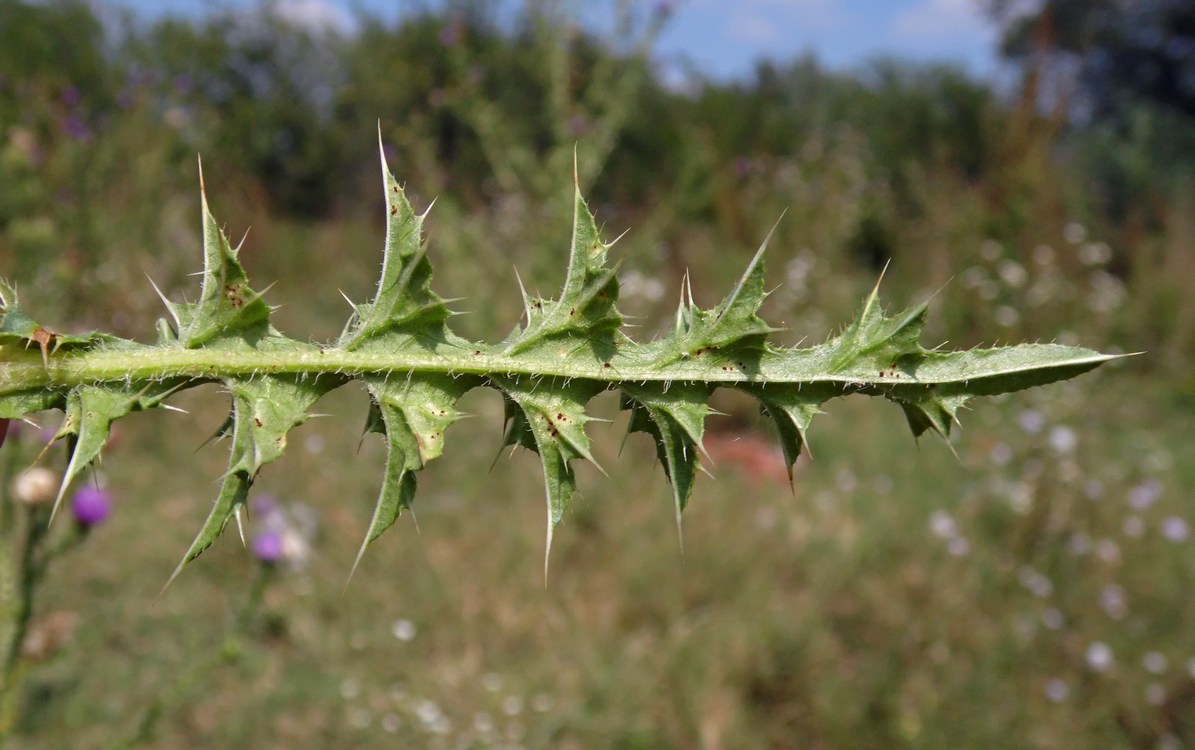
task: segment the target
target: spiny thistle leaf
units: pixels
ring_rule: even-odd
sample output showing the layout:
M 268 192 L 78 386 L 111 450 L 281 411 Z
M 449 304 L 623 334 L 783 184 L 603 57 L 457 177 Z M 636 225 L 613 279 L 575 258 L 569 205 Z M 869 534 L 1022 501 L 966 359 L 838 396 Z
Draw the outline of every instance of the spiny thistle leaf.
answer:
M 326 392 L 343 383 L 343 379 L 330 375 L 308 378 L 301 375 L 270 375 L 254 378 L 226 378 L 225 385 L 232 397 L 231 424 L 231 444 L 229 466 L 216 502 L 205 522 L 167 583 L 173 581 L 185 565 L 195 559 L 215 541 L 230 519 L 236 517 L 240 525 L 240 515 L 246 504 L 248 492 L 262 466 L 279 458 L 285 450 L 287 433 L 309 419 L 308 409 Z M 226 421 L 217 434 L 228 434 L 229 425 Z
M 204 251 L 204 268 L 199 302 L 192 304 L 168 304 L 168 308 L 177 326 L 179 340 L 186 348 L 197 348 L 219 337 L 232 336 L 245 339 L 252 343 L 269 333 L 268 321 L 270 309 L 260 295 L 249 286 L 247 274 L 237 258 L 239 248 L 233 248 L 210 211 L 201 177 L 201 193 Z
M 423 215 L 416 214 L 405 194 L 386 165 L 382 155 L 383 185 L 387 202 L 387 227 L 381 276 L 375 297 L 370 303 L 356 305 L 353 316 L 337 344 L 347 349 L 354 349 L 385 332 L 404 329 L 417 332 L 433 332 L 451 315 L 442 299 L 429 288 L 433 270 L 422 237 Z
M 617 281 L 595 221 L 575 184 L 572 239 L 564 288 L 554 300 L 524 299 L 527 317 L 499 346 L 467 341 L 450 331 L 445 303 L 431 288 L 432 268 L 422 234 L 422 221 L 382 160 L 387 226 L 381 279 L 372 301 L 357 305 L 338 340 L 322 347 L 290 339 L 269 326 L 270 309 L 249 284 L 245 271 L 202 197 L 205 266 L 198 303 L 166 303 L 174 323 L 159 325 L 156 344 L 143 344 L 100 333 L 66 336 L 34 321 L 19 307 L 13 286 L 0 279 L 0 421 L 55 407 L 67 412 L 59 434 L 72 448 L 62 490 L 100 453 L 112 422 L 131 412 L 161 406 L 175 391 L 205 383 L 220 383 L 232 396 L 231 414 L 216 436 L 231 438 L 229 468 L 213 507 L 177 570 L 198 556 L 242 510 L 261 467 L 283 454 L 287 432 L 304 421 L 320 396 L 354 379 L 364 383 L 372 399 L 367 429 L 386 437 L 387 457 L 382 486 L 357 559 L 415 499 L 415 472 L 441 454 L 445 429 L 460 417 L 454 405 L 467 390 L 480 385 L 500 392 L 506 404 L 507 428 L 502 444 L 530 448 L 542 462 L 547 504 L 547 547 L 577 487 L 572 460 L 593 460 L 586 429 L 588 401 L 604 390 L 618 390 L 623 408 L 631 411 L 629 431 L 649 434 L 670 482 L 678 522 L 693 490 L 710 394 L 721 386 L 753 395 L 776 426 L 790 472 L 805 443 L 807 428 L 824 401 L 850 393 L 885 397 L 901 406 L 915 437 L 930 431 L 946 437 L 967 400 L 1070 379 L 1116 357 L 1077 347 L 1039 344 L 950 352 L 926 350 L 919 341 L 927 310 L 925 304 L 888 318 L 873 290 L 856 319 L 831 341 L 808 348 L 782 348 L 767 343 L 773 329 L 758 315 L 765 293 L 762 257 L 767 239 L 727 297 L 710 311 L 697 307 L 686 287 L 673 331 L 658 340 L 640 344 L 621 333 Z
M 446 428 L 464 416 L 455 410 L 455 404 L 466 391 L 480 384 L 479 379 L 469 377 L 457 378 L 441 375 L 412 375 L 410 379 L 389 380 L 376 377 L 364 378 L 372 399 L 366 431 L 380 433 L 386 437 L 388 453 L 382 487 L 368 529 L 353 566 L 355 570 L 369 545 L 381 536 L 395 522 L 402 510 L 411 508 L 416 488 L 415 472 L 423 468 L 428 462 L 442 454 Z
M 675 383 L 671 384 L 622 385 L 622 408 L 632 411 L 628 432 L 644 432 L 650 435 L 655 443 L 658 457 L 672 485 L 677 525 L 679 531 L 681 515 L 687 505 L 700 464 L 698 451 L 703 452 L 704 419 L 712 412 L 707 403 L 714 386 L 698 383 Z
M 507 354 L 517 354 L 553 337 L 565 336 L 583 343 L 597 352 L 599 357 L 608 356 L 615 332 L 622 325 L 622 318 L 616 307 L 619 289 L 615 267 L 606 267 L 609 246 L 601 241 L 594 219 L 581 194 L 578 186 L 574 185 L 574 224 L 567 275 L 560 297 L 555 300 L 530 299 L 524 290 L 525 324 L 513 332 L 506 342 Z
M 584 425 L 592 419 L 585 414 L 585 404 L 604 388 L 603 384 L 584 381 L 557 384 L 492 376 L 491 381 L 502 390 L 506 400 L 508 426 L 503 445 L 527 447 L 539 454 L 543 467 L 547 500 L 548 525 L 546 535 L 545 570 L 555 527 L 559 524 L 576 489 L 575 475 L 569 462 L 578 458 L 587 460 L 600 468 L 592 455 Z
M 725 353 L 738 357 L 756 360 L 767 334 L 779 330 L 770 326 L 758 316 L 758 311 L 766 296 L 762 259 L 775 228 L 774 226 L 753 257 L 747 268 L 726 298 L 712 310 L 702 310 L 694 302 L 687 284 L 677 312 L 675 328 L 672 339 L 680 357 L 725 349 L 736 349 Z
M 793 467 L 807 441 L 807 430 L 814 416 L 821 412 L 820 406 L 842 390 L 835 385 L 814 384 L 802 386 L 798 385 L 752 386 L 742 389 L 759 399 L 762 412 L 771 419 L 777 429 L 785 459 L 787 474 L 791 485 L 793 478 Z
M 132 412 L 155 407 L 186 381 L 166 380 L 147 384 L 135 393 L 109 388 L 85 385 L 72 390 L 67 397 L 65 418 L 54 439 L 67 439 L 70 447 L 70 458 L 50 517 L 56 514 L 70 484 L 82 469 L 98 458 L 109 437 L 112 423 Z

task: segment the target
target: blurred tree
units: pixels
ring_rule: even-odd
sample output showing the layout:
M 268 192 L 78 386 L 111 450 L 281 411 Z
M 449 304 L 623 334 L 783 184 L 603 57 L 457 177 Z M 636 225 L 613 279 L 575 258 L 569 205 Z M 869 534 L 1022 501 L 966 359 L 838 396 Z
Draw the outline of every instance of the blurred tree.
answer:
M 1067 141 L 1073 156 L 1091 176 L 1099 208 L 1119 224 L 1157 230 L 1167 219 L 1167 197 L 1188 189 L 1195 166 L 1195 4 L 1189 0 L 1045 0 L 1031 13 L 1014 0 L 990 0 L 991 15 L 1003 26 L 1002 54 L 1024 66 L 1027 96 L 1039 107 L 1044 101 L 1067 117 L 1072 132 Z
M 1195 118 L 1195 4 L 1189 0 L 1137 0 L 1128 3 L 1115 0 L 1045 0 L 1036 11 L 1024 13 L 1024 4 L 1010 0 L 992 0 L 992 14 L 1004 26 L 1002 53 L 1011 59 L 1022 60 L 1035 56 L 1048 57 L 1053 64 L 1072 71 L 1078 79 L 1084 104 L 1095 118 L 1127 114 L 1138 102 L 1147 101 Z
M 324 216 L 334 208 L 343 174 L 340 133 L 332 126 L 335 96 L 344 79 L 341 39 L 334 28 L 301 26 L 284 19 L 265 5 L 253 12 L 230 11 L 195 21 L 167 18 L 130 38 L 124 51 L 131 62 L 161 83 L 161 105 L 168 110 L 167 121 L 190 140 L 192 146 L 225 162 L 242 166 L 265 186 L 276 211 L 309 217 Z

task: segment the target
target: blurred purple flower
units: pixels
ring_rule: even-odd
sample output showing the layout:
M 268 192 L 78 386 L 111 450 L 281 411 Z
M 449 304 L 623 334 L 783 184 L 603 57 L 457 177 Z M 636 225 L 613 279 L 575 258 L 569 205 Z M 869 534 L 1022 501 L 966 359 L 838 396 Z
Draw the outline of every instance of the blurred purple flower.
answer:
M 267 530 L 256 535 L 253 540 L 252 547 L 255 557 L 260 561 L 267 564 L 273 564 L 279 562 L 285 556 L 284 541 L 281 533 L 273 530 Z
M 734 159 L 732 163 L 733 170 L 737 176 L 744 177 L 752 174 L 755 170 L 754 162 L 749 157 L 739 156 Z
M 64 132 L 69 136 L 77 141 L 86 141 L 90 139 L 91 135 L 91 130 L 85 121 L 81 118 L 74 115 L 70 115 L 63 119 L 61 125 Z
M 69 107 L 75 107 L 82 101 L 82 95 L 80 89 L 72 85 L 64 89 L 61 94 L 60 98 L 63 104 Z
M 254 497 L 250 504 L 250 510 L 254 514 L 264 518 L 275 514 L 279 512 L 279 508 L 276 500 L 273 495 L 266 493 L 262 493 Z
M 463 24 L 457 21 L 453 21 L 446 25 L 439 33 L 439 40 L 442 45 L 446 47 L 452 47 L 457 45 L 461 40 L 463 36 Z
M 568 129 L 571 136 L 575 137 L 579 137 L 585 134 L 590 128 L 590 123 L 586 118 L 580 115 L 573 115 L 568 121 Z
M 72 505 L 72 511 L 76 520 L 81 526 L 90 528 L 101 523 L 107 519 L 111 512 L 111 498 L 108 492 L 102 489 L 90 485 L 80 488 L 74 495 Z

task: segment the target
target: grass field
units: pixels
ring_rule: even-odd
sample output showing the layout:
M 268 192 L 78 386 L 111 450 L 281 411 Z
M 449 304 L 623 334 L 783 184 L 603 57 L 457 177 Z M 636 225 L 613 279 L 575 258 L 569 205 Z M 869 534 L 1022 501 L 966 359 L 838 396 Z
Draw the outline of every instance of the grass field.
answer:
M 128 419 L 102 469 L 118 510 L 86 546 L 59 563 L 41 594 L 39 623 L 78 617 L 73 639 L 30 675 L 14 747 L 438 747 L 615 748 L 856 747 L 1186 747 L 1195 733 L 1195 612 L 1188 593 L 1195 562 L 1188 518 L 1195 440 L 1189 405 L 1132 359 L 1073 382 L 977 403 L 954 440 L 958 459 L 938 440 L 910 440 L 898 409 L 856 397 L 833 402 L 812 428 L 813 459 L 801 461 L 790 493 L 768 428 L 735 400 L 718 403 L 731 417 L 711 419 L 715 482 L 703 477 L 685 519 L 681 552 L 665 480 L 640 435 L 623 442 L 625 423 L 612 399 L 598 399 L 596 413 L 615 422 L 591 428 L 597 458 L 612 474 L 580 469 L 582 494 L 557 532 L 547 586 L 542 573 L 544 511 L 538 463 L 525 453 L 493 460 L 501 436 L 501 404 L 481 393 L 468 395 L 460 408 L 475 416 L 450 429 L 445 457 L 424 471 L 415 515 L 370 549 L 351 583 L 345 583 L 375 495 L 384 457 L 380 441 L 360 438 L 365 394 L 335 392 L 320 405 L 331 417 L 312 421 L 291 435 L 292 450 L 254 485 L 298 518 L 316 518 L 302 564 L 265 568 L 228 533 L 162 595 L 158 592 L 206 511 L 225 460 L 219 445 L 195 450 L 222 418 L 224 397 L 213 388 L 192 393 L 179 403 L 191 414 L 150 414 Z M 322 313 L 316 303 L 289 312 L 294 326 Z
M 522 314 L 515 266 L 532 294 L 552 295 L 564 273 L 574 157 L 602 233 L 624 260 L 620 306 L 642 340 L 670 322 L 685 274 L 704 308 L 720 300 L 775 221 L 763 318 L 784 324 L 774 342 L 816 344 L 842 327 L 890 260 L 881 291 L 889 310 L 933 298 L 922 344 L 952 348 L 1049 339 L 1111 353 L 1148 349 L 1067 383 L 971 403 L 951 443 L 911 439 L 899 408 L 858 396 L 832 401 L 814 424 L 791 490 L 772 434 L 750 403 L 717 393 L 708 429 L 714 479 L 700 477 L 678 538 L 670 489 L 643 434 L 629 437 L 613 396 L 594 400 L 593 452 L 610 476 L 579 465 L 580 494 L 556 532 L 545 586 L 543 478 L 535 455 L 501 453 L 502 403 L 490 393 L 466 394 L 443 456 L 421 473 L 414 517 L 405 514 L 347 580 L 380 486 L 385 453 L 378 435 L 361 436 L 369 398 L 354 386 L 330 393 L 255 484 L 247 550 L 228 532 L 165 591 L 161 589 L 207 514 L 227 465 L 225 444 L 203 444 L 227 415 L 228 397 L 212 387 L 179 394 L 180 413 L 138 414 L 120 422 L 96 475 L 116 501 L 112 517 L 51 566 L 38 588 L 11 737 L 0 704 L 0 744 L 20 750 L 147 748 L 384 748 L 669 749 L 989 748 L 1195 750 L 1195 505 L 1195 301 L 1195 188 L 1180 151 L 1195 125 L 1144 110 L 1085 130 L 1047 102 L 1026 59 L 1019 101 L 949 68 L 884 61 L 848 75 L 808 59 L 760 67 L 755 81 L 664 86 L 646 54 L 586 37 L 549 14 L 515 35 L 466 15 L 425 15 L 335 42 L 272 22 L 244 32 L 231 14 L 196 23 L 107 29 L 86 3 L 1 3 L 0 92 L 0 276 L 17 284 L 30 315 L 64 333 L 95 329 L 146 341 L 163 310 L 145 275 L 174 300 L 195 299 L 201 243 L 194 153 L 202 151 L 212 211 L 235 241 L 255 286 L 280 307 L 270 320 L 296 339 L 334 340 L 350 311 L 339 293 L 365 301 L 376 282 L 383 232 L 375 137 L 420 212 L 439 196 L 426 224 L 437 292 L 466 314 L 451 320 L 460 335 L 498 342 Z M 24 427 L 0 452 L 32 460 L 46 436 Z M 259 534 L 274 530 L 284 539 L 281 564 L 259 562 Z M 639 43 L 649 49 L 672 4 L 653 3 Z M 62 472 L 63 451 L 52 448 L 43 465 Z

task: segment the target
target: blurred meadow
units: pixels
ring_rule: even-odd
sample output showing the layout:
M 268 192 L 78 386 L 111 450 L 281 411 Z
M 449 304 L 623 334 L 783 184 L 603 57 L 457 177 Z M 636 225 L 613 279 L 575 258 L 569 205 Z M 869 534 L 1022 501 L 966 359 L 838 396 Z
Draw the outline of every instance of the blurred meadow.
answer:
M 159 591 L 210 507 L 225 462 L 221 443 L 200 447 L 226 416 L 227 397 L 212 387 L 184 394 L 186 414 L 158 413 L 122 421 L 95 479 L 113 499 L 112 514 L 45 572 L 24 648 L 23 682 L 7 744 L 14 748 L 340 747 L 519 748 L 1195 748 L 1195 507 L 1195 40 L 1188 3 L 1043 2 L 1035 14 L 1011 16 L 994 0 L 1008 80 L 998 89 L 951 66 L 879 60 L 846 72 L 809 58 L 761 63 L 750 80 L 664 82 L 651 51 L 672 3 L 619 3 L 609 38 L 593 35 L 552 2 L 528 2 L 513 15 L 480 1 L 412 13 L 395 23 L 362 18 L 354 35 L 293 24 L 269 8 L 149 21 L 82 3 L 0 1 L 0 268 L 36 317 L 63 331 L 99 329 L 148 341 L 163 310 L 147 276 L 171 299 L 194 298 L 201 243 L 196 153 L 202 154 L 208 198 L 259 289 L 271 283 L 276 325 L 292 336 L 330 339 L 374 283 L 384 231 L 377 142 L 419 209 L 435 203 L 426 223 L 439 293 L 458 300 L 460 334 L 499 341 L 522 314 L 517 278 L 548 295 L 560 284 L 569 240 L 572 163 L 607 240 L 620 236 L 624 305 L 645 340 L 668 323 L 686 271 L 699 303 L 718 300 L 784 211 L 768 252 L 768 319 L 785 322 L 777 341 L 818 343 L 849 319 L 886 265 L 882 294 L 890 309 L 934 297 L 924 344 L 952 347 L 1051 339 L 1110 352 L 1146 351 L 1071 382 L 973 403 L 949 446 L 910 438 L 899 409 L 858 397 L 837 400 L 816 420 L 791 492 L 777 442 L 747 402 L 726 397 L 709 423 L 713 478 L 699 480 L 678 544 L 667 483 L 643 435 L 628 438 L 614 399 L 596 401 L 595 454 L 611 476 L 579 468 L 582 492 L 555 535 L 548 586 L 543 585 L 543 481 L 534 455 L 500 455 L 502 404 L 487 394 L 469 393 L 442 459 L 427 468 L 415 509 L 372 549 L 345 585 L 379 487 L 385 448 L 360 432 L 368 402 L 363 389 L 332 393 L 255 485 L 248 550 L 227 533 L 159 597 Z M 11 473 L 39 452 L 45 433 L 21 424 L 0 454 Z M 60 449 L 42 461 L 60 472 Z

